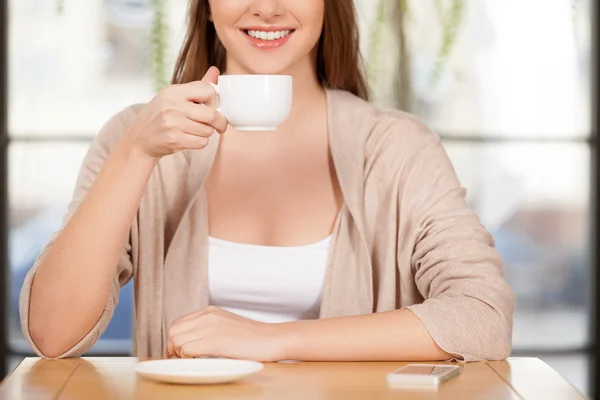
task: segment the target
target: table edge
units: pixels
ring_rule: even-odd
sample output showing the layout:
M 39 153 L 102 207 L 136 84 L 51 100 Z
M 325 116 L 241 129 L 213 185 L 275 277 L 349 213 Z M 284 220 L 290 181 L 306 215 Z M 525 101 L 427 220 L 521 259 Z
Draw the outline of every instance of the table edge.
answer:
M 17 364 L 15 368 L 10 371 L 0 382 L 0 386 L 2 386 L 11 376 L 23 363 L 29 357 L 25 357 Z
M 501 361 L 486 361 L 482 362 L 512 391 L 519 400 L 527 400 L 523 396 L 515 387 L 512 383 L 508 380 L 492 365 L 497 362 L 506 362 L 524 360 L 536 360 L 542 363 L 560 376 L 579 397 L 580 399 L 591 400 L 580 391 L 569 381 L 559 373 L 538 357 L 509 357 L 508 359 Z M 77 361 L 86 360 L 86 357 L 77 357 L 75 365 L 55 395 L 59 398 L 78 369 L 81 363 Z M 39 357 L 24 357 L 0 382 L 0 389 L 27 360 L 34 359 L 43 359 Z M 139 358 L 137 357 L 119 357 L 122 358 L 126 358 L 129 360 L 134 360 Z M 90 357 L 93 358 L 105 358 L 110 359 L 110 357 Z
M 579 395 L 580 399 L 586 400 L 590 400 L 590 398 L 586 396 L 578 389 L 568 380 L 564 377 L 557 371 L 548 364 L 538 357 L 515 357 L 504 360 L 504 362 L 508 362 L 512 360 L 524 360 L 531 359 L 536 360 L 542 363 L 556 373 L 570 386 L 573 391 Z M 520 394 L 512 384 L 508 381 L 493 367 L 492 362 L 486 361 L 485 364 L 503 381 L 516 393 L 519 398 L 523 400 L 527 400 Z
M 501 381 L 505 383 L 510 390 L 515 394 L 517 398 L 522 400 L 526 400 L 507 379 L 504 378 L 490 363 L 491 362 L 486 361 L 485 364 Z M 508 363 L 508 360 L 503 361 Z

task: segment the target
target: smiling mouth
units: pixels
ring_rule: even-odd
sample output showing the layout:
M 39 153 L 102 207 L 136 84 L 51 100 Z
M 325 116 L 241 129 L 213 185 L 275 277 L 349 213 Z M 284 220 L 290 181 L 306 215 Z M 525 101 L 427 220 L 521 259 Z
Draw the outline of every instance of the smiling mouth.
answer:
M 296 31 L 292 29 L 276 30 L 268 30 L 270 31 L 262 30 L 255 30 L 251 29 L 249 30 L 242 30 L 245 34 L 247 36 L 255 41 L 270 42 L 276 42 L 281 41 L 288 38 Z

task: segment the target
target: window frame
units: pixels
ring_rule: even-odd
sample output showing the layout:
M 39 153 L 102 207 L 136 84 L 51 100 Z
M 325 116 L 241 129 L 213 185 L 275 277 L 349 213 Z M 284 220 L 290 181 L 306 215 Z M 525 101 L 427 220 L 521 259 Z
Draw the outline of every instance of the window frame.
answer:
M 599 270 L 600 262 L 600 242 L 598 232 L 600 214 L 598 208 L 600 184 L 597 166 L 598 142 L 598 93 L 600 89 L 597 75 L 599 66 L 598 53 L 597 17 L 598 3 L 592 0 L 592 55 L 591 59 L 592 65 L 592 123 L 591 134 L 586 138 L 558 138 L 546 139 L 542 137 L 530 137 L 522 138 L 516 137 L 453 135 L 441 135 L 443 142 L 452 143 L 529 143 L 533 142 L 568 143 L 581 143 L 587 145 L 591 154 L 591 187 L 590 212 L 592 216 L 591 231 L 591 251 L 592 299 L 590 310 L 590 319 L 591 331 L 589 345 L 578 348 L 550 351 L 520 349 L 513 351 L 513 355 L 567 355 L 580 354 L 594 360 L 590 365 L 589 381 L 592 398 L 600 398 L 600 350 L 597 346 L 600 342 L 600 330 L 596 313 L 600 311 L 600 274 Z M 8 291 L 9 258 L 8 251 L 9 216 L 8 169 L 8 151 L 11 143 L 26 142 L 91 142 L 93 136 L 66 135 L 62 136 L 47 136 L 35 135 L 10 137 L 8 129 L 8 1 L 1 1 L 0 6 L 0 79 L 0 294 L 0 380 L 6 376 L 9 358 L 17 356 L 31 356 L 33 353 L 11 348 L 8 335 L 8 320 L 9 316 Z M 129 353 L 95 352 L 107 356 L 123 356 Z

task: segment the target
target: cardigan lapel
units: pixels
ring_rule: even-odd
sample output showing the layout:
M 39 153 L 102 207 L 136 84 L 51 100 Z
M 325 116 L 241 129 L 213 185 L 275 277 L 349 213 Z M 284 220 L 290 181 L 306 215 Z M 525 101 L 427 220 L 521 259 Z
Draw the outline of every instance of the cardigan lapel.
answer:
M 208 146 L 200 151 L 187 150 L 183 153 L 189 161 L 187 175 L 186 195 L 188 199 L 186 203 L 185 209 L 165 256 L 163 275 L 164 282 L 163 331 L 163 341 L 168 328 L 176 318 L 201 309 L 207 306 L 209 301 L 207 272 L 208 234 L 208 213 L 206 195 L 204 183 L 212 166 L 218 147 L 220 135 L 213 135 Z
M 370 254 L 363 215 L 364 205 L 364 181 L 366 156 L 365 155 L 366 141 L 373 126 L 372 113 L 362 111 L 367 103 L 347 92 L 335 90 L 327 90 L 329 144 L 337 176 L 343 196 L 344 204 L 336 225 L 336 230 L 329 255 L 328 269 L 322 295 L 321 317 L 356 315 L 371 313 L 373 309 L 373 280 Z

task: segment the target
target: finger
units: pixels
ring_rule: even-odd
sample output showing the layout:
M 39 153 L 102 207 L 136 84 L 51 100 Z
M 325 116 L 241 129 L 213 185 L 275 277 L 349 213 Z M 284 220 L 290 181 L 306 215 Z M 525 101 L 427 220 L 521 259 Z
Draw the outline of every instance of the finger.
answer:
M 204 315 L 223 311 L 218 308 L 213 306 L 209 306 L 200 310 L 183 316 L 177 319 L 174 323 L 181 323 L 186 320 L 198 318 Z
M 170 337 L 167 337 L 166 350 L 166 355 L 167 359 L 172 358 L 173 356 L 173 346 L 172 341 Z
M 174 337 L 182 333 L 198 327 L 200 324 L 200 320 L 196 319 L 190 319 L 188 320 L 184 320 L 178 323 L 174 323 L 168 331 L 168 337 L 172 339 Z
M 200 137 L 208 138 L 214 134 L 215 130 L 213 127 L 206 123 L 197 122 L 186 118 L 182 118 L 184 119 L 178 124 L 179 129 L 183 132 L 189 135 Z
M 193 121 L 208 124 L 220 133 L 224 133 L 227 129 L 228 123 L 225 117 L 220 112 L 213 108 L 203 104 L 186 103 L 181 110 L 186 117 Z
M 194 320 L 189 320 L 178 324 L 174 323 L 168 331 L 166 347 L 166 351 L 169 358 L 172 357 L 177 356 L 177 353 L 175 349 L 175 338 L 182 334 L 195 331 L 198 327 L 198 321 Z
M 210 338 L 204 338 L 190 341 L 181 346 L 179 350 L 179 358 L 191 358 L 208 356 L 209 357 L 217 357 L 221 355 L 218 347 L 216 339 Z
M 207 123 L 201 121 L 197 122 L 188 118 L 183 112 L 178 112 L 165 123 L 165 125 L 174 127 L 178 131 L 187 134 L 195 136 L 205 137 L 206 138 L 211 136 L 214 132 L 214 128 Z M 202 108 L 209 108 L 209 107 L 201 105 Z M 208 119 L 208 116 L 204 119 Z
M 203 78 L 201 80 L 202 82 L 218 84 L 218 78 L 220 74 L 220 70 L 215 66 L 211 66 L 207 71 Z
M 205 315 L 208 314 L 220 313 L 224 311 L 224 310 L 214 306 L 209 306 L 202 309 L 182 316 L 178 318 L 173 322 L 172 326 L 181 324 L 185 321 L 192 319 L 195 319 Z
M 173 351 L 176 356 L 183 358 L 182 348 L 187 344 L 196 341 L 204 339 L 205 337 L 200 329 L 191 329 L 176 336 L 172 338 L 173 346 Z
M 196 136 L 185 133 L 183 133 L 181 139 L 180 137 L 179 143 L 180 149 L 193 150 L 199 150 L 203 149 L 208 146 L 209 142 L 209 138 L 207 137 Z
M 195 81 L 179 85 L 174 90 L 178 91 L 174 96 L 179 98 L 183 97 L 185 100 L 199 104 L 205 104 L 213 108 L 216 103 L 216 91 L 211 85 L 206 82 L 198 81 Z
M 187 99 L 195 102 L 205 104 L 211 107 L 214 107 L 217 94 L 214 87 L 212 87 L 211 83 L 215 85 L 218 83 L 220 73 L 219 68 L 213 66 L 209 68 L 199 82 L 191 82 L 185 85 L 185 91 Z
M 204 309 L 197 311 L 181 316 L 174 320 L 171 326 L 171 327 L 179 325 L 185 321 L 193 318 L 196 316 L 200 315 L 200 313 L 202 313 Z
M 220 73 L 218 68 L 214 67 L 210 67 L 201 81 L 194 81 L 184 84 L 178 86 L 182 91 L 182 93 L 187 100 L 207 105 L 214 108 L 216 97 L 216 91 L 211 84 L 216 84 L 218 81 L 218 77 Z

